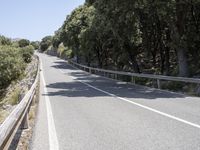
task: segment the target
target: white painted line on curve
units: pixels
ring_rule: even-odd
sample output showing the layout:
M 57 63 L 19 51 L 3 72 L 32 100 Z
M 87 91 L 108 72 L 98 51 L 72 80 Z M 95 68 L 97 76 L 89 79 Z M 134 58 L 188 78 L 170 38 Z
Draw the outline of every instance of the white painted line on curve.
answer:
M 47 112 L 48 127 L 49 141 L 49 146 L 50 150 L 59 150 L 59 145 L 56 132 L 54 121 L 53 117 L 52 110 L 49 98 L 47 95 L 45 95 L 46 106 Z M 41 71 L 41 78 L 44 86 L 44 90 L 45 94 L 49 93 L 48 92 L 46 87 L 46 83 L 44 77 L 42 63 L 42 61 L 40 61 L 41 67 L 40 65 Z

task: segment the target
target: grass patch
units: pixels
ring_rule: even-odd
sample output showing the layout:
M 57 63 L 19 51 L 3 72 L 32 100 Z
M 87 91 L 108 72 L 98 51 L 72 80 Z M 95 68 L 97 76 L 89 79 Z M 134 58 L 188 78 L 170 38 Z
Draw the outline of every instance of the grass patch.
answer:
M 13 105 L 14 105 L 18 104 L 19 100 L 20 90 L 18 87 L 17 89 L 15 89 L 7 99 L 8 100 L 6 100 L 8 104 Z

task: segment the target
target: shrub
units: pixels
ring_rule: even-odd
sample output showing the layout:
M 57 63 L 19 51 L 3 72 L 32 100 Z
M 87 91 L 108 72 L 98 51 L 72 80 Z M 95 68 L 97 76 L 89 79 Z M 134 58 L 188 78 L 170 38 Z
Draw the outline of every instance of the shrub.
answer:
M 52 41 L 52 37 L 51 36 L 48 36 L 44 37 L 40 43 L 40 50 L 43 52 L 47 50 L 50 46 Z
M 0 90 L 7 87 L 12 81 L 18 79 L 19 77 L 23 72 L 25 68 L 25 64 L 23 59 L 19 52 L 20 50 L 17 48 L 16 48 L 9 46 L 0 46 Z
M 32 59 L 32 55 L 34 54 L 34 47 L 31 45 L 24 47 L 20 49 L 20 52 L 25 63 L 30 63 Z
M 68 59 L 72 58 L 72 50 L 67 47 L 66 47 L 62 44 L 60 44 L 57 51 L 59 57 L 63 58 L 67 58 Z
M 25 47 L 29 45 L 30 43 L 30 41 L 25 39 L 22 39 L 18 41 L 19 47 Z

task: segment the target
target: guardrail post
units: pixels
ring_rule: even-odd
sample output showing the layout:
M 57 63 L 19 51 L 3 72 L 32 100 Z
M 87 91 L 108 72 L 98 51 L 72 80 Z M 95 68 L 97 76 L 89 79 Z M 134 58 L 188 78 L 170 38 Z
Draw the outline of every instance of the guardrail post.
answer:
M 18 98 L 18 102 L 21 102 L 22 98 L 23 100 L 24 94 L 25 93 L 20 93 L 22 94 L 19 94 Z
M 118 75 L 116 73 L 115 75 L 115 79 L 117 80 L 118 79 Z
M 131 81 L 134 85 L 136 82 L 135 81 L 135 77 L 133 76 L 131 77 Z
M 161 89 L 161 84 L 159 79 L 157 79 L 157 85 L 158 89 Z
M 21 129 L 28 129 L 28 125 L 29 127 L 28 122 L 28 111 L 25 115 L 21 125 Z
M 32 98 L 31 106 L 34 106 L 36 102 L 36 92 L 35 88 L 33 92 L 34 96 Z
M 196 93 L 199 97 L 200 95 L 200 84 L 198 84 L 197 87 Z

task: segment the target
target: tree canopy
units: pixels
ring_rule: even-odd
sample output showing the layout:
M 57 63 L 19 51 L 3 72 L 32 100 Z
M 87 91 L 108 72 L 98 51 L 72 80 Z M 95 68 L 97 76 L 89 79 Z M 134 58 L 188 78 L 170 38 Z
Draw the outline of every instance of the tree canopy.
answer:
M 187 0 L 183 1 L 179 0 L 172 0 L 164 1 L 156 0 L 152 1 L 142 0 L 143 1 L 123 0 L 110 1 L 104 0 L 86 0 L 85 4 L 77 8 L 68 16 L 58 31 L 56 31 L 51 44 L 56 48 L 62 43 L 67 47 L 71 49 L 78 62 L 97 66 L 101 68 L 109 68 L 117 70 L 131 71 L 139 73 L 143 72 L 148 73 L 185 76 L 198 75 L 200 72 L 200 44 L 200 0 Z
M 46 51 L 52 43 L 52 36 L 48 36 L 44 37 L 40 43 L 40 48 L 42 51 Z
M 22 39 L 18 41 L 19 47 L 25 47 L 29 45 L 30 43 L 30 41 L 26 39 Z

